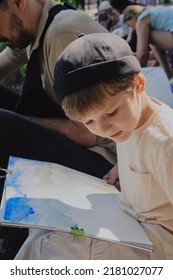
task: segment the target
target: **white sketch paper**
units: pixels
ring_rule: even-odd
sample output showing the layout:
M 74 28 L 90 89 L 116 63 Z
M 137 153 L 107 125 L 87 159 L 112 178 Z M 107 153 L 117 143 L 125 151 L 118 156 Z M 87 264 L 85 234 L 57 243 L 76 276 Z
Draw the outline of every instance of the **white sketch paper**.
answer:
M 1 207 L 2 207 L 1 223 L 20 226 L 35 227 L 41 227 L 51 229 L 67 231 L 71 232 L 71 227 L 77 227 L 83 229 L 86 235 L 111 241 L 134 245 L 138 244 L 142 247 L 151 248 L 151 244 L 138 222 L 132 217 L 121 209 L 118 202 L 118 197 L 119 193 L 114 186 L 108 185 L 105 181 L 60 165 L 48 162 L 31 160 L 14 157 L 10 157 L 8 168 L 13 173 L 6 176 L 3 199 Z

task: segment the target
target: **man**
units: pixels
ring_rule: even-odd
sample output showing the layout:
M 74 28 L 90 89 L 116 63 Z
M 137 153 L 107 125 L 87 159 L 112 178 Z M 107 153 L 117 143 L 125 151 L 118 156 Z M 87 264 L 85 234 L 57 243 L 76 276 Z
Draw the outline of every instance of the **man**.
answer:
M 107 32 L 104 28 L 84 13 L 70 9 L 65 9 L 55 15 L 57 11 L 50 14 L 49 21 L 47 21 L 49 12 L 58 3 L 50 0 L 0 0 L 0 15 L 1 19 L 0 28 L 0 41 L 6 44 L 7 47 L 0 53 L 0 79 L 2 80 L 13 73 L 22 65 L 28 62 L 28 67 L 25 82 L 21 95 L 9 91 L 1 87 L 0 90 L 0 107 L 6 109 L 20 113 L 17 114 L 2 110 L 0 116 L 1 129 L 0 148 L 1 159 L 0 160 L 1 165 L 5 165 L 9 155 L 13 155 L 55 162 L 102 178 L 112 166 L 115 162 L 114 157 L 115 149 L 115 145 L 112 141 L 98 137 L 92 134 L 80 124 L 69 120 L 64 114 L 60 107 L 57 103 L 53 91 L 53 76 L 55 63 L 59 55 L 68 44 L 84 34 L 99 32 Z M 19 114 L 27 116 L 23 119 Z M 45 30 L 46 21 L 47 25 Z

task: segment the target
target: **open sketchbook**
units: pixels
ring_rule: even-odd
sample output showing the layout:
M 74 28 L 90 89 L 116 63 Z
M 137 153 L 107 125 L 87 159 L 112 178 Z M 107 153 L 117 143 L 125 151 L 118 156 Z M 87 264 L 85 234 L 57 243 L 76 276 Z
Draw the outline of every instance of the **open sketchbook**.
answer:
M 44 228 L 46 229 L 66 231 L 75 236 L 80 236 L 80 239 L 84 235 L 113 242 L 117 242 L 147 250 L 152 250 L 152 245 L 138 222 L 132 217 L 121 209 L 118 202 L 118 197 L 119 193 L 114 186 L 108 185 L 105 181 L 60 165 L 48 162 L 31 160 L 14 157 L 10 157 L 8 167 L 1 204 L 0 217 L 0 225 L 11 226 Z

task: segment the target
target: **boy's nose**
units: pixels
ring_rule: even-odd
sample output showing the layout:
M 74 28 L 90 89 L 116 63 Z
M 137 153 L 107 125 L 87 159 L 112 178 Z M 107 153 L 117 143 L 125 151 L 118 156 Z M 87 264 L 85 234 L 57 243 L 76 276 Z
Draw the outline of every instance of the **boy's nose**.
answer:
M 110 135 L 111 131 L 112 125 L 107 123 L 108 122 L 100 122 L 98 126 L 98 128 L 103 134 Z

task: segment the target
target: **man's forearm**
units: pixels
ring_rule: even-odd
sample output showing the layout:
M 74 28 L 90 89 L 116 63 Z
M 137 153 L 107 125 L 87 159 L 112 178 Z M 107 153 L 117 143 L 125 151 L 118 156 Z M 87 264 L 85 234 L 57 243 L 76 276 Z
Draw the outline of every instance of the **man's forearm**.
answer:
M 10 59 L 6 53 L 8 48 L 4 49 L 4 50 L 0 52 L 0 80 L 4 80 L 5 79 L 14 73 L 25 63 L 24 60 L 20 62 L 16 62 Z
M 97 140 L 97 136 L 93 134 L 84 126 L 82 124 L 76 123 L 68 119 L 62 118 L 41 118 L 29 117 L 31 120 L 44 126 L 57 131 L 73 141 L 79 144 L 87 147 L 91 147 L 95 145 Z

